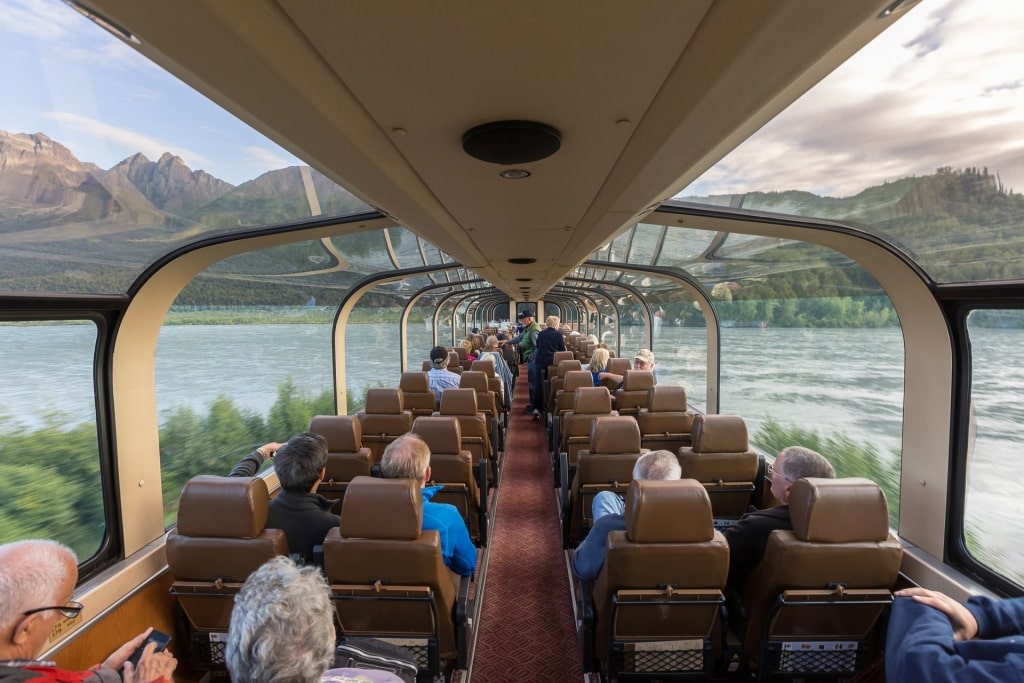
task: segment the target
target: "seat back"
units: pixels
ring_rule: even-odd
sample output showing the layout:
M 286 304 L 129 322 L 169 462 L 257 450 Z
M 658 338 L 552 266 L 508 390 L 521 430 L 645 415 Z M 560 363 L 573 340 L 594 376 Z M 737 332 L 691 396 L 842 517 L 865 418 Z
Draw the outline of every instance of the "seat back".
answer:
M 425 415 L 432 415 L 436 408 L 436 397 L 429 385 L 429 374 L 425 372 L 402 372 L 399 387 L 402 391 L 404 408 L 410 411 L 414 416 Z
M 470 388 L 460 388 L 445 389 L 442 393 L 440 409 L 435 415 L 444 416 L 452 416 L 458 419 L 460 424 L 463 449 L 470 451 L 473 456 L 474 464 L 483 460 L 490 460 L 493 456 L 490 438 L 489 416 L 478 410 L 476 389 Z
M 193 478 L 184 485 L 179 503 L 177 526 L 167 535 L 166 550 L 168 569 L 175 579 L 170 591 L 181 606 L 190 624 L 193 663 L 200 669 L 223 668 L 222 634 L 227 632 L 235 596 L 248 576 L 265 562 L 277 555 L 288 555 L 289 549 L 283 530 L 265 528 L 270 496 L 263 478 L 229 477 L 202 475 Z
M 710 503 L 704 488 L 694 481 L 684 479 L 672 481 L 633 480 L 626 497 L 626 531 L 612 531 L 607 538 L 605 563 L 593 586 L 594 607 L 597 612 L 594 651 L 597 659 L 607 659 L 611 677 L 627 666 L 625 654 L 638 642 L 659 642 L 664 648 L 650 648 L 654 654 L 666 656 L 670 663 L 661 665 L 661 671 L 697 673 L 710 670 L 712 643 L 720 639 L 724 625 L 720 615 L 729 562 L 729 547 L 722 534 L 713 528 Z M 640 651 L 635 651 L 635 665 L 640 663 Z
M 686 393 L 684 387 L 669 385 L 654 385 L 648 391 L 648 407 L 637 412 L 637 420 L 640 427 L 644 446 L 653 450 L 662 449 L 677 452 L 679 448 L 690 445 L 694 414 L 687 410 Z
M 463 373 L 464 368 L 461 363 L 459 354 L 457 350 L 449 350 L 447 370 L 459 374 Z
M 556 376 L 549 377 L 549 387 L 547 411 L 553 415 L 557 415 L 559 411 L 558 404 L 558 397 L 559 393 L 565 390 L 565 377 L 570 372 L 582 372 L 582 367 L 578 360 L 566 360 L 560 362 L 557 368 Z M 566 405 L 565 410 L 571 409 L 571 397 Z M 570 393 L 570 398 L 574 391 L 574 388 Z M 580 384 L 580 386 L 587 386 L 587 384 Z M 593 385 L 592 380 L 589 385 Z
M 608 372 L 618 375 L 626 375 L 624 374 L 632 368 L 630 358 L 623 358 L 613 357 L 609 359 L 607 367 Z
M 371 450 L 375 464 L 379 462 L 385 448 L 390 443 L 411 429 L 413 417 L 412 413 L 404 410 L 404 397 L 401 389 L 393 387 L 389 388 L 375 387 L 367 390 L 365 408 L 356 415 L 361 423 L 363 444 Z
M 477 410 L 490 416 L 495 420 L 499 418 L 498 404 L 495 395 L 491 392 L 487 376 L 484 372 L 478 371 L 467 370 L 462 375 L 460 379 L 460 388 L 471 388 L 477 393 Z
M 682 471 L 682 477 L 696 479 L 706 487 L 711 497 L 714 516 L 718 518 L 737 518 L 746 512 L 751 502 L 759 467 L 759 455 L 749 447 L 747 428 L 742 418 L 735 415 L 695 415 L 691 437 L 692 445 L 678 449 L 678 456 Z
M 617 414 L 612 411 L 610 393 L 606 387 L 596 387 L 591 386 L 576 388 L 574 394 L 573 409 L 564 416 L 564 425 L 562 429 L 562 446 L 561 451 L 569 454 L 569 464 L 575 466 L 579 451 L 589 448 L 590 434 L 593 421 L 599 416 Z
M 790 492 L 789 507 L 793 529 L 772 531 L 762 560 L 744 581 L 740 592 L 749 615 L 744 640 L 746 654 L 768 670 L 779 668 L 783 653 L 795 673 L 805 666 L 815 667 L 820 660 L 804 660 L 798 652 L 818 652 L 824 640 L 836 654 L 828 664 L 840 676 L 864 666 L 878 645 L 880 620 L 891 601 L 891 590 L 897 579 L 903 552 L 900 542 L 889 532 L 888 509 L 884 493 L 876 483 L 862 478 L 828 479 L 807 478 L 795 481 Z
M 653 371 L 632 370 L 628 369 L 623 373 L 623 382 L 621 388 L 616 390 L 616 408 L 622 415 L 638 415 L 640 408 L 649 408 L 650 389 L 656 385 Z
M 568 497 L 568 512 L 564 516 L 563 540 L 566 547 L 571 547 L 584 537 L 593 524 L 592 515 L 593 498 L 602 490 L 625 495 L 632 478 L 632 472 L 637 459 L 647 451 L 641 448 L 641 436 L 635 419 L 628 416 L 601 416 L 592 421 L 589 448 L 579 452 L 577 466 Z
M 374 459 L 369 448 L 362 446 L 362 430 L 360 420 L 353 416 L 317 415 L 310 420 L 308 431 L 323 436 L 327 443 L 328 452 L 325 476 L 318 489 L 318 493 L 339 500 L 343 499 L 348 484 L 355 476 L 370 476 Z
M 457 595 L 450 571 L 444 566 L 438 531 L 422 531 L 422 496 L 415 480 L 360 477 L 352 481 L 343 507 L 340 527 L 329 532 L 324 543 L 324 572 L 330 586 L 342 633 L 346 635 L 409 639 L 409 644 L 420 660 L 420 669 L 440 671 L 440 660 L 456 659 L 455 609 Z
M 466 523 L 473 541 L 482 545 L 487 538 L 481 536 L 486 533 L 486 498 L 482 498 L 481 491 L 474 473 L 472 453 L 462 447 L 460 423 L 455 416 L 417 417 L 411 430 L 423 439 L 430 449 L 431 484 L 442 485 L 443 489 L 434 496 L 433 501 L 455 505 Z M 486 496 L 485 488 L 482 496 Z

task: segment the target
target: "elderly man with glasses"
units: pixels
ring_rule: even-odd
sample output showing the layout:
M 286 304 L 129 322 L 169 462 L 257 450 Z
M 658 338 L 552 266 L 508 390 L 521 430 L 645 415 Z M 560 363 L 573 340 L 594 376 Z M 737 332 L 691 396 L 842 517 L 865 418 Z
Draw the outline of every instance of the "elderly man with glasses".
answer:
M 61 618 L 76 618 L 84 607 L 71 599 L 77 580 L 77 559 L 69 548 L 50 540 L 26 540 L 0 545 L 0 683 L 43 680 L 127 683 L 169 682 L 177 662 L 169 652 L 154 652 L 155 645 L 149 645 L 136 666 L 128 660 L 149 634 L 150 629 L 120 647 L 101 664 L 86 672 L 71 672 L 58 669 L 54 663 L 35 659 L 45 648 L 51 633 Z
M 747 513 L 734 524 L 726 528 L 723 533 L 730 547 L 730 562 L 728 580 L 730 585 L 739 586 L 750 572 L 763 558 L 770 533 L 775 530 L 792 530 L 788 501 L 793 483 L 798 479 L 811 477 L 820 478 L 835 478 L 835 471 L 831 464 L 820 454 L 810 449 L 798 446 L 791 446 L 780 451 L 771 468 L 771 492 L 781 505 Z

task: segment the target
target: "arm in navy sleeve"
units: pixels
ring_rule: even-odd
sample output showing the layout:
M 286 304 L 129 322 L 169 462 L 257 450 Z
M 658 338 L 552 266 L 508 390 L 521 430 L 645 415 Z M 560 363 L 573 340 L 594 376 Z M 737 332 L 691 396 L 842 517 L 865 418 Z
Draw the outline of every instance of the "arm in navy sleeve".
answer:
M 237 463 L 228 476 L 233 477 L 254 477 L 264 462 L 264 457 L 257 451 L 255 450 Z

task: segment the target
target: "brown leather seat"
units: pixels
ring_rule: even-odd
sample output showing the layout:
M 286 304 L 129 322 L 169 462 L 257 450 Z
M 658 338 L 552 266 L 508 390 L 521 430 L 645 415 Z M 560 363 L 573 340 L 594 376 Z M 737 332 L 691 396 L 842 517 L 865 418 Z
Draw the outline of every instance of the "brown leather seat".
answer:
M 563 361 L 560 365 L 561 385 L 555 385 L 555 394 L 553 407 L 549 422 L 549 448 L 556 463 L 561 447 L 565 416 L 572 411 L 575 400 L 576 389 L 594 386 L 591 372 L 580 369 L 567 369 L 577 366 L 579 361 Z M 556 468 L 556 482 L 557 480 L 557 466 Z
M 679 448 L 691 445 L 691 437 L 692 427 L 695 416 L 693 412 L 687 410 L 687 401 L 685 389 L 681 386 L 665 385 L 654 385 L 648 391 L 648 407 L 638 411 L 637 420 L 640 427 L 644 447 L 654 450 L 667 450 L 677 453 Z
M 319 487 L 317 492 L 329 498 L 334 498 L 339 501 L 331 511 L 338 512 L 348 484 L 355 476 L 370 476 L 374 459 L 369 448 L 362 446 L 362 430 L 360 420 L 353 416 L 317 415 L 310 420 L 308 431 L 323 436 L 327 442 L 328 453 L 325 476 Z
M 451 416 L 457 418 L 460 424 L 462 448 L 471 452 L 473 457 L 474 467 L 480 467 L 484 462 L 488 470 L 488 477 L 493 478 L 497 473 L 496 466 L 492 463 L 494 456 L 490 439 L 489 415 L 479 411 L 477 405 L 477 391 L 471 388 L 448 388 L 443 391 L 439 410 L 433 416 Z
M 631 370 L 632 366 L 631 362 L 629 358 L 621 358 L 613 356 L 608 360 L 607 371 L 611 373 L 624 376 L 627 371 Z
M 404 408 L 412 413 L 414 417 L 421 415 L 431 416 L 437 407 L 437 399 L 429 385 L 429 376 L 427 372 L 415 372 L 409 371 L 402 373 L 399 386 L 403 393 L 403 400 Z
M 754 490 L 760 463 L 759 455 L 749 447 L 747 428 L 742 418 L 735 415 L 695 415 L 691 438 L 692 446 L 678 449 L 678 457 L 682 470 L 682 477 L 695 479 L 701 482 L 708 490 L 712 503 L 713 512 L 716 519 L 738 518 L 748 510 Z
M 807 478 L 796 481 L 791 488 L 789 506 L 793 531 L 776 530 L 770 534 L 764 557 L 743 583 L 741 594 L 748 616 L 743 639 L 747 657 L 757 661 L 764 673 L 786 667 L 793 672 L 820 673 L 824 665 L 836 675 L 850 678 L 877 652 L 880 620 L 892 601 L 891 590 L 897 579 L 902 557 L 902 546 L 890 533 L 887 503 L 880 486 L 864 478 L 826 479 Z M 822 650 L 832 651 L 823 659 Z
M 448 359 L 448 364 L 447 368 L 448 370 L 457 374 L 461 374 L 465 368 L 463 366 L 461 362 L 461 358 L 457 350 L 449 350 Z M 464 348 L 462 353 L 465 353 Z
M 586 624 L 588 604 L 584 604 L 584 669 L 597 671 L 597 661 L 607 660 L 608 675 L 612 680 L 629 669 L 648 670 L 654 679 L 671 673 L 710 674 L 715 644 L 722 641 L 724 622 L 721 615 L 729 561 L 729 547 L 722 534 L 713 528 L 710 503 L 703 487 L 693 480 L 658 481 L 636 480 L 631 483 L 626 498 L 626 531 L 612 531 L 608 537 L 605 563 L 593 585 L 592 602 L 594 617 Z
M 627 369 L 623 374 L 622 386 L 615 391 L 616 402 L 616 408 L 622 415 L 638 415 L 640 408 L 649 408 L 650 389 L 655 386 L 655 377 L 652 371 L 637 370 Z
M 580 452 L 576 470 L 567 498 L 563 500 L 563 544 L 565 548 L 573 547 L 584 537 L 592 525 L 592 505 L 594 497 L 603 490 L 625 495 L 632 478 L 633 469 L 638 458 L 648 450 L 641 448 L 641 439 L 639 429 L 634 418 L 627 416 L 602 416 L 592 422 L 589 448 Z
M 607 388 L 590 386 L 575 389 L 573 409 L 560 419 L 559 478 L 560 485 L 566 489 L 571 482 L 577 465 L 579 451 L 589 449 L 592 423 L 598 416 L 618 415 L 611 408 L 611 395 Z
M 367 390 L 365 408 L 356 415 L 361 423 L 364 445 L 370 448 L 375 464 L 379 463 L 382 454 L 387 445 L 411 429 L 413 418 L 412 413 L 404 409 L 404 397 L 401 389 L 394 387 L 389 388 L 375 387 Z
M 566 374 L 571 371 L 582 371 L 582 365 L 576 360 L 569 359 L 560 361 L 556 367 L 554 375 L 549 376 L 549 391 L 546 409 L 550 416 L 554 416 L 558 412 L 556 408 L 556 397 L 559 391 L 564 390 L 564 379 Z M 571 404 L 566 409 L 571 409 Z
M 501 428 L 501 416 L 499 408 L 500 399 L 490 389 L 487 376 L 484 372 L 468 370 L 463 373 L 460 379 L 460 388 L 471 388 L 476 392 L 477 404 L 477 411 L 488 416 L 488 427 L 489 439 L 495 451 L 495 462 L 497 463 L 497 455 L 501 450 L 503 443 Z
M 465 520 L 473 541 L 479 545 L 486 546 L 488 529 L 487 498 L 487 480 L 478 481 L 474 472 L 472 455 L 469 451 L 462 448 L 460 424 L 454 416 L 439 417 L 418 417 L 414 422 L 412 431 L 423 439 L 430 449 L 431 484 L 444 486 L 443 490 L 434 495 L 433 501 L 455 505 Z
M 235 596 L 248 576 L 270 558 L 290 553 L 283 530 L 265 528 L 270 494 L 263 478 L 227 477 L 203 475 L 193 478 L 185 484 L 180 497 L 176 527 L 167 535 L 166 552 L 169 571 L 175 578 L 170 591 L 179 602 L 189 622 L 193 664 L 200 669 L 223 669 L 224 659 L 222 634 L 226 634 Z
M 463 622 L 470 578 L 464 576 L 457 588 L 452 574 L 444 564 L 438 531 L 422 531 L 422 496 L 417 482 L 410 479 L 386 479 L 359 477 L 351 483 L 345 500 L 340 527 L 329 532 L 324 542 L 324 571 L 330 586 L 342 633 L 346 635 L 401 639 L 417 656 L 422 672 L 440 675 L 446 662 L 455 661 L 458 668 L 464 668 L 467 653 L 464 647 L 467 625 Z

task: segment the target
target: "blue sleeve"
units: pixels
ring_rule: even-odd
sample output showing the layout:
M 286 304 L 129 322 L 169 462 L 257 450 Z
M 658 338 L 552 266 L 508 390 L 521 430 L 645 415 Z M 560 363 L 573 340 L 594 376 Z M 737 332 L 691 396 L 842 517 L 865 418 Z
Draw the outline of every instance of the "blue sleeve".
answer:
M 469 576 L 473 574 L 476 568 L 477 554 L 477 548 L 472 542 L 466 525 L 460 514 L 455 510 L 455 518 L 449 527 L 449 538 L 453 549 L 450 567 L 453 571 L 462 576 Z
M 960 653 L 954 640 L 952 626 L 947 616 L 937 609 L 919 603 L 908 597 L 895 597 L 888 627 L 886 650 L 886 679 L 893 683 L 904 681 L 925 681 L 939 683 L 967 681 L 971 683 L 993 683 L 1022 680 L 1024 672 L 1020 667 L 1021 659 L 986 658 L 968 659 Z M 983 641 L 968 641 L 968 643 L 979 643 Z
M 579 578 L 585 581 L 592 581 L 596 579 L 604 564 L 606 551 L 606 540 L 610 532 L 614 530 L 624 528 L 624 518 L 620 515 L 606 515 L 597 520 L 586 537 L 573 552 L 571 560 L 573 570 Z
M 999 638 L 1006 636 L 1024 635 L 1024 598 L 994 599 L 982 596 L 974 596 L 967 601 L 966 606 L 975 617 L 978 623 L 979 631 L 978 637 L 986 639 Z

